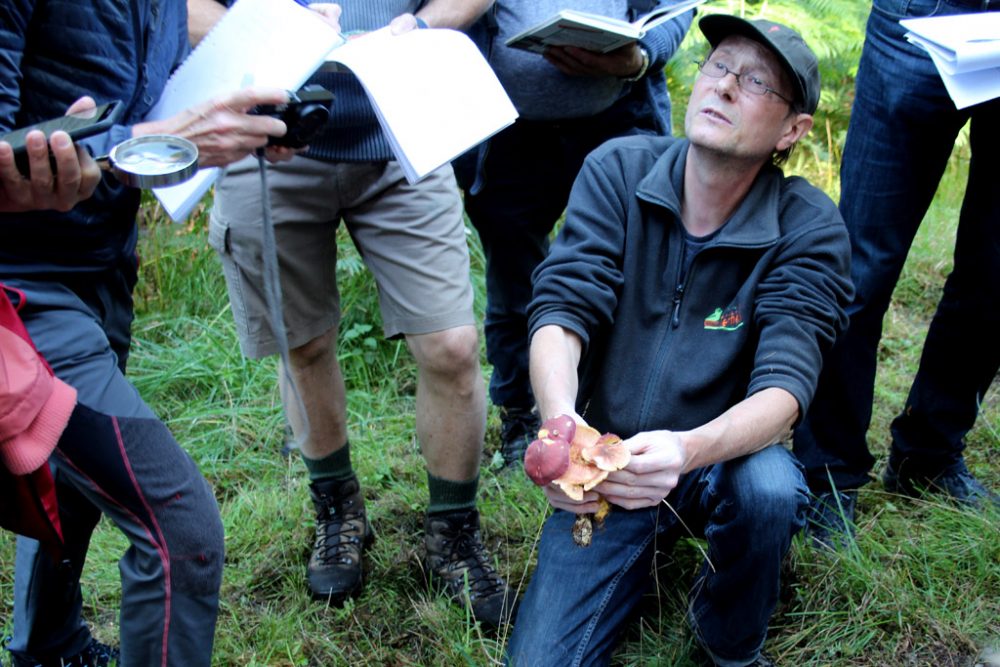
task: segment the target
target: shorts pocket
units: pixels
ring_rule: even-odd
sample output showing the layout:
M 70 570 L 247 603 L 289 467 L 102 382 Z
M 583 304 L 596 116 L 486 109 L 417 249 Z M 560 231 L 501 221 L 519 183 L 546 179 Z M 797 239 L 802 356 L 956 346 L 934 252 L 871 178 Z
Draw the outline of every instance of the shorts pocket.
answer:
M 208 238 L 209 245 L 221 255 L 227 255 L 231 254 L 230 225 L 213 212 L 210 215 Z

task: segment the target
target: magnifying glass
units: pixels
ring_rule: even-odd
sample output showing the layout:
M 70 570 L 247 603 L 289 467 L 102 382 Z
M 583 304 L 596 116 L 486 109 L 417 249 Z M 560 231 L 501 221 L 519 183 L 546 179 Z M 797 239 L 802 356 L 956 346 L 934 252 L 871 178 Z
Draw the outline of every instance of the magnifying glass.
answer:
M 129 187 L 146 189 L 164 187 L 184 182 L 193 176 L 198 170 L 198 150 L 195 144 L 183 138 L 170 135 L 146 135 L 126 140 L 116 145 L 107 156 L 99 157 L 96 160 L 101 169 L 110 172 L 123 184 Z

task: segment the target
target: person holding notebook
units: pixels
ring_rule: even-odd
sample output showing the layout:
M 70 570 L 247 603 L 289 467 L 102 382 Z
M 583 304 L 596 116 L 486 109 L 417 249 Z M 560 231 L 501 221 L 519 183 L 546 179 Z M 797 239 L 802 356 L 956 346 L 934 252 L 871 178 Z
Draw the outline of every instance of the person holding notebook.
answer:
M 901 19 L 1000 11 L 1000 0 L 920 0 L 913 2 L 874 0 L 866 27 L 866 35 L 855 83 L 856 90 L 842 158 L 840 209 L 850 233 L 852 245 L 851 272 L 857 291 L 848 311 L 851 325 L 826 358 L 814 402 L 795 432 L 795 454 L 802 460 L 813 496 L 808 529 L 815 544 L 837 549 L 851 543 L 859 488 L 868 483 L 876 460 L 868 446 L 883 320 L 915 235 L 930 205 L 961 129 L 969 123 L 970 164 L 955 243 L 954 264 L 927 332 L 919 364 L 904 405 L 889 427 L 889 452 L 882 475 L 883 489 L 908 497 L 931 493 L 969 508 L 1000 507 L 1000 497 L 969 470 L 964 457 L 965 437 L 975 423 L 980 407 L 1000 367 L 1000 350 L 995 341 L 1000 318 L 1000 199 L 995 182 L 1000 153 L 1000 98 L 957 110 L 928 52 L 908 41 Z
M 417 365 L 415 432 L 426 464 L 429 500 L 424 519 L 424 567 L 431 584 L 441 588 L 485 625 L 498 626 L 511 616 L 514 598 L 482 544 L 477 503 L 480 460 L 485 428 L 485 401 L 461 199 L 450 164 L 409 185 L 358 80 L 351 74 L 319 73 L 310 80 L 335 94 L 332 118 L 306 152 L 267 171 L 278 258 L 292 387 L 280 376 L 284 406 L 309 476 L 309 490 L 317 516 L 311 556 L 306 567 L 306 583 L 312 597 L 336 606 L 362 591 L 365 551 L 374 538 L 362 489 L 351 460 L 344 382 L 336 356 L 340 305 L 336 281 L 337 229 L 343 221 L 378 285 L 385 336 L 405 339 Z M 222 261 L 242 350 L 248 357 L 263 357 L 278 352 L 280 341 L 269 325 L 261 263 L 262 206 L 259 167 L 254 159 L 231 165 L 218 185 L 210 223 L 210 238 Z M 490 4 L 488 0 L 380 0 L 342 3 L 341 23 L 346 32 L 369 31 L 389 25 L 397 32 L 421 28 L 466 28 Z M 226 9 L 209 0 L 191 2 L 205 12 L 199 24 L 203 30 Z
M 500 410 L 500 451 L 506 466 L 520 462 L 539 425 L 528 374 L 527 305 L 531 296 L 531 274 L 547 253 L 549 235 L 566 206 L 571 186 L 587 154 L 610 138 L 634 134 L 669 135 L 671 127 L 670 104 L 663 68 L 682 42 L 695 12 L 688 11 L 651 29 L 638 41 L 604 54 L 573 47 L 548 47 L 542 55 L 506 46 L 505 41 L 565 8 L 632 21 L 654 9 L 675 4 L 670 0 L 573 0 L 569 1 L 499 0 L 476 28 L 486 55 L 520 114 L 518 121 L 454 163 L 464 193 L 466 211 L 478 232 L 486 258 L 487 299 L 485 325 L 487 357 L 493 367 L 489 385 L 490 399 Z

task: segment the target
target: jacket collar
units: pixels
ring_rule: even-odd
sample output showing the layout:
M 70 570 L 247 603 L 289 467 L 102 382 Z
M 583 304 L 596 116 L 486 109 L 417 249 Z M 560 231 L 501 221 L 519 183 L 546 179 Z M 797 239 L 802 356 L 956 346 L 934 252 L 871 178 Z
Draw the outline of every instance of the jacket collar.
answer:
M 768 163 L 761 171 L 743 201 L 720 230 L 712 245 L 764 246 L 772 244 L 780 237 L 779 209 L 781 188 L 784 177 L 780 169 Z M 646 175 L 639 180 L 636 190 L 636 197 L 643 201 L 665 208 L 672 213 L 680 225 L 681 197 L 683 191 L 685 163 L 690 143 L 685 139 L 679 139 L 672 142 L 653 164 Z

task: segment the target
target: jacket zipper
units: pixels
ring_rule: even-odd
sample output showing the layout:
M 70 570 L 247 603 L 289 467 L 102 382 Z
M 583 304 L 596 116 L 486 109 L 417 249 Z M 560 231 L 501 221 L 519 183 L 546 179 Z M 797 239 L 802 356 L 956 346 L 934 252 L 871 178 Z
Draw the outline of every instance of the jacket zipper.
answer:
M 684 292 L 684 283 L 678 283 L 675 288 L 673 300 L 673 306 L 671 324 L 675 330 L 680 325 L 680 319 L 679 315 L 682 299 Z
M 675 228 L 670 252 L 676 253 L 675 261 L 676 267 L 674 281 L 675 287 L 672 302 L 672 309 L 670 326 L 664 326 L 657 347 L 657 352 L 644 394 L 642 405 L 637 421 L 640 431 L 646 430 L 648 426 L 647 420 L 650 413 L 650 407 L 655 397 L 654 387 L 658 385 L 656 379 L 660 376 L 669 356 L 671 346 L 668 342 L 672 332 L 679 325 L 679 311 L 684 290 L 684 284 L 680 279 L 683 245 L 676 240 L 677 231 Z

